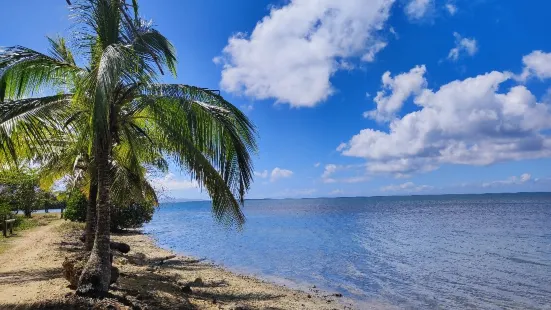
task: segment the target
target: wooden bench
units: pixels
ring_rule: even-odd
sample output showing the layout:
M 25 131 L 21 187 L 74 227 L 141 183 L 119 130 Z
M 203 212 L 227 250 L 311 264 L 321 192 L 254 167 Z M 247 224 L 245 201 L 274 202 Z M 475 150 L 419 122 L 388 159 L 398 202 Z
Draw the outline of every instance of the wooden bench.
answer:
M 3 236 L 6 237 L 7 237 L 8 228 L 9 226 L 9 230 L 10 234 L 13 234 L 13 227 L 16 220 L 14 219 L 8 219 L 6 215 L 4 218 L 3 225 Z

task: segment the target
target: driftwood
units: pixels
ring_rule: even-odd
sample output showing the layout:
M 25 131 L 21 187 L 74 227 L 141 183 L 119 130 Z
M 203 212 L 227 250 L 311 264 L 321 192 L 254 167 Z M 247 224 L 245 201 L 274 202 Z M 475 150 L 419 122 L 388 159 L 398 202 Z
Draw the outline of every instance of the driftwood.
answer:
M 130 247 L 128 244 L 124 243 L 115 242 L 111 242 L 110 244 L 110 248 L 113 250 L 116 250 L 124 254 L 127 254 L 129 251 L 130 253 Z M 85 234 L 83 233 L 79 238 L 79 239 L 81 242 L 85 242 Z
M 110 244 L 110 248 L 113 250 L 116 250 L 124 254 L 126 254 L 130 251 L 130 247 L 128 244 L 124 243 L 115 242 L 111 242 Z

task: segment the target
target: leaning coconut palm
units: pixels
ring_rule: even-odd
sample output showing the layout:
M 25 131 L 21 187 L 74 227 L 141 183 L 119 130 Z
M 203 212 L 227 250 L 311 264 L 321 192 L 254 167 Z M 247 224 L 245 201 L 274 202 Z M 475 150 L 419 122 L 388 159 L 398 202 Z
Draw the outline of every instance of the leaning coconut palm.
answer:
M 73 7 L 79 31 L 75 45 L 88 65 L 82 69 L 66 59 L 67 53 L 62 51 L 51 57 L 23 47 L 9 48 L 0 53 L 0 83 L 4 113 L 0 121 L 1 150 L 5 159 L 16 160 L 19 153 L 29 156 L 40 156 L 59 145 L 59 132 L 75 119 L 69 113 L 76 104 L 89 105 L 91 113 L 87 120 L 90 129 L 89 154 L 93 161 L 98 188 L 96 236 L 91 254 L 79 282 L 77 294 L 102 295 L 108 291 L 111 266 L 109 244 L 110 203 L 115 192 L 111 190 L 116 178 L 111 172 L 117 154 L 127 154 L 119 167 L 131 167 L 131 171 L 138 171 L 143 157 L 135 154 L 162 154 L 176 162 L 210 194 L 215 217 L 224 223 L 241 225 L 245 220 L 240 208 L 251 182 L 253 170 L 250 155 L 256 148 L 254 127 L 244 114 L 213 91 L 192 86 L 157 84 L 157 76 L 167 70 L 175 74 L 175 50 L 166 38 L 138 17 L 138 6 L 135 0 L 130 4 L 120 0 L 80 0 Z M 27 99 L 43 88 L 56 89 L 57 96 Z M 15 142 L 26 140 L 27 146 L 20 146 Z M 74 126 L 85 126 L 76 121 Z

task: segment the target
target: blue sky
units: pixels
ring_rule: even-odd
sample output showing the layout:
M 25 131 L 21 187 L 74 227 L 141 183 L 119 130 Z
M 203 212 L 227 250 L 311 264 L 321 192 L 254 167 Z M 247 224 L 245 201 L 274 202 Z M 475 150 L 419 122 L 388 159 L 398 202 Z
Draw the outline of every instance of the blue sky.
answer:
M 551 112 L 550 108 L 551 48 L 546 21 L 550 18 L 551 2 L 542 0 L 526 2 L 514 0 L 364 0 L 213 1 L 141 0 L 142 16 L 152 21 L 177 47 L 179 59 L 177 82 L 221 89 L 224 96 L 247 113 L 258 127 L 260 152 L 255 158 L 256 177 L 248 198 L 314 197 L 535 191 L 547 191 L 551 183 Z M 71 35 L 68 11 L 63 0 L 1 1 L 3 10 L 0 14 L 0 46 L 22 45 L 42 51 L 47 49 L 46 35 Z M 174 166 L 170 174 L 153 180 L 170 198 L 207 198 Z

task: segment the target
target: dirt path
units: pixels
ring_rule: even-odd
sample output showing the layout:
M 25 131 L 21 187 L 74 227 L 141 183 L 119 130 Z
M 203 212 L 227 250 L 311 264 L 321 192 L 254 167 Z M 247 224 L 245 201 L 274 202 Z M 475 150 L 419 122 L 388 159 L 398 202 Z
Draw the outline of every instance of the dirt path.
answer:
M 61 238 L 58 228 L 64 221 L 60 220 L 55 220 L 46 226 L 41 226 L 28 231 L 20 232 L 10 240 L 12 243 L 7 251 L 0 256 L 0 310 L 3 304 L 26 304 L 40 300 L 62 296 L 69 292 L 60 267 L 64 258 L 63 254 L 59 251 L 59 245 Z

